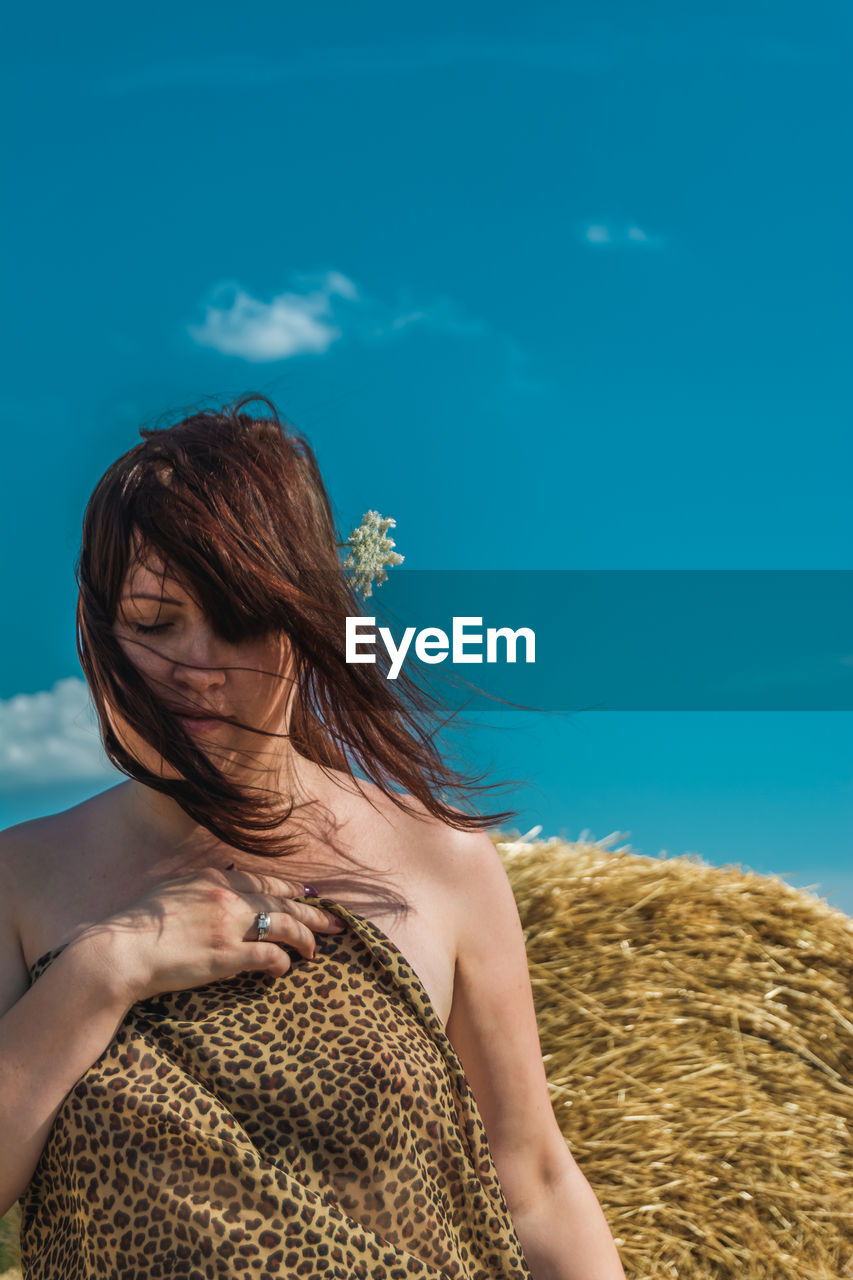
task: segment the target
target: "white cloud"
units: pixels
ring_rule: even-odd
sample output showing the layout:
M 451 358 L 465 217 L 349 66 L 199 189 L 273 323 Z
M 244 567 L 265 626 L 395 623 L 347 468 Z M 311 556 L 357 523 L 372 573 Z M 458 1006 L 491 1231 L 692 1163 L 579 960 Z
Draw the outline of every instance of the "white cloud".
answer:
M 662 248 L 665 242 L 663 236 L 651 234 L 636 224 L 588 223 L 580 230 L 580 237 L 586 244 L 622 248 L 641 247 L 651 249 Z
M 119 772 L 108 761 L 101 745 L 95 714 L 85 681 L 74 676 L 56 682 L 51 689 L 31 694 L 18 694 L 7 700 L 0 700 L 0 789 L 7 790 L 46 783 L 117 777 Z
M 275 296 L 268 303 L 253 297 L 238 284 L 227 282 L 215 286 L 206 304 L 204 322 L 188 326 L 189 335 L 200 345 L 254 362 L 274 361 L 308 353 L 321 354 L 342 335 L 342 330 L 332 322 L 332 298 L 336 296 L 353 303 L 358 297 L 356 286 L 340 272 L 327 272 L 319 287 L 303 294 L 288 292 Z
M 237 282 L 225 282 L 214 287 L 207 298 L 203 323 L 188 325 L 187 332 L 198 343 L 221 353 L 254 362 L 277 361 L 308 353 L 323 354 L 341 339 L 369 344 L 400 340 L 413 331 L 429 332 L 464 341 L 484 338 L 502 354 L 504 389 L 524 395 L 543 393 L 547 384 L 532 372 L 527 355 L 511 335 L 499 332 L 444 294 L 427 301 L 413 298 L 404 289 L 392 304 L 371 296 L 341 272 L 330 270 L 320 273 L 293 273 L 291 290 L 278 294 L 268 302 L 255 298 Z
M 367 343 L 388 338 L 414 326 L 459 338 L 479 337 L 489 332 L 487 324 L 466 312 L 447 296 L 422 305 L 405 298 L 392 305 L 364 294 L 353 280 L 336 270 L 319 274 L 302 273 L 293 277 L 300 292 L 293 290 L 278 294 L 267 302 L 253 296 L 237 282 L 223 282 L 213 287 L 204 305 L 204 321 L 186 326 L 193 341 L 228 355 L 255 362 L 271 362 L 305 354 L 323 354 L 338 340 L 347 336 Z

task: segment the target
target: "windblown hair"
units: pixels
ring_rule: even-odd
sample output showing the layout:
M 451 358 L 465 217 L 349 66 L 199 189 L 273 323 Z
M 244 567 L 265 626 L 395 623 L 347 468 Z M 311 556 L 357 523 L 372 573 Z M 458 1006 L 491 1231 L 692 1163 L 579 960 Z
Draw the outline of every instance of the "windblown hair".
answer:
M 394 789 L 395 782 L 436 817 L 461 831 L 502 824 L 518 811 L 465 814 L 440 798 L 443 791 L 478 793 L 498 785 L 460 774 L 442 762 L 434 745 L 438 702 L 401 671 L 394 682 L 386 678 L 387 659 L 353 664 L 345 662 L 345 618 L 363 613 L 338 558 L 340 540 L 314 451 L 305 437 L 280 418 L 273 404 L 263 396 L 248 395 L 224 409 L 199 411 L 168 427 L 140 428 L 141 441 L 108 467 L 87 504 L 77 565 L 77 651 L 92 695 L 107 756 L 122 773 L 172 797 L 191 818 L 228 845 L 252 854 L 274 856 L 295 851 L 294 839 L 276 830 L 293 813 L 293 804 L 282 809 L 280 796 L 236 783 L 213 763 L 123 650 L 114 632 L 123 582 L 135 552 L 143 561 L 153 552 L 199 603 L 219 637 L 230 643 L 274 633 L 286 634 L 294 655 L 294 681 L 289 734 L 293 750 L 317 764 L 355 777 L 355 765 L 405 812 L 415 812 Z M 111 706 L 181 777 L 163 777 L 145 768 L 119 739 L 106 711 Z M 253 400 L 266 403 L 273 416 L 255 418 L 240 410 Z

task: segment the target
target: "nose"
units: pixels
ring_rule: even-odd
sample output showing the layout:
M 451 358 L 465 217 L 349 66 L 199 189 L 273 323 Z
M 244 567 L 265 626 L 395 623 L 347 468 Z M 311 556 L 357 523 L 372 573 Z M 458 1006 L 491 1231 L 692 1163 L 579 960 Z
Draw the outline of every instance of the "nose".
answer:
M 216 665 L 216 654 L 212 636 L 206 631 L 195 631 L 190 642 L 180 658 L 173 656 L 173 681 L 176 686 L 194 692 L 202 694 L 222 686 L 226 680 L 226 672 L 224 668 Z

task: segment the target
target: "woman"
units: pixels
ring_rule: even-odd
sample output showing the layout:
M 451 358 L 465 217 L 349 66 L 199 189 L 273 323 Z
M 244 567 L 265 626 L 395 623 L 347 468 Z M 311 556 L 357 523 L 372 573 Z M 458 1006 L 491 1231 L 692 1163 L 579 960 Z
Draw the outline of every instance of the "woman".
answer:
M 405 676 L 389 682 L 378 664 L 346 664 L 344 618 L 361 612 L 342 572 L 330 504 L 309 442 L 277 420 L 242 412 L 250 397 L 228 410 L 201 412 L 167 429 L 150 430 L 104 474 L 88 503 L 78 564 L 78 647 L 108 755 L 129 780 L 64 812 L 9 828 L 1 836 L 0 1213 L 21 1199 L 23 1276 L 28 1280 L 92 1280 L 96 1277 L 453 1277 L 609 1280 L 624 1275 L 599 1205 L 567 1150 L 550 1107 L 518 914 L 502 864 L 484 826 L 509 814 L 465 815 L 438 796 L 459 778 L 442 764 L 418 718 L 427 703 Z

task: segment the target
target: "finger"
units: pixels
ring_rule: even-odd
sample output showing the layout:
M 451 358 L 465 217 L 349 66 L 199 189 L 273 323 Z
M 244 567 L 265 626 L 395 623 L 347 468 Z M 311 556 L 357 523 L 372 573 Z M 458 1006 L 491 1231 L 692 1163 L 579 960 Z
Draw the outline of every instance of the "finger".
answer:
M 276 910 L 268 911 L 270 918 L 270 930 L 261 941 L 265 943 L 272 942 L 290 946 L 299 951 L 308 959 L 313 958 L 316 948 L 316 941 L 313 933 L 306 925 L 293 918 L 289 913 Z M 248 936 L 244 935 L 244 941 L 257 941 L 258 920 L 256 915 L 247 932 Z
M 257 894 L 265 893 L 274 896 L 276 900 L 272 905 L 274 909 L 280 909 L 278 905 L 284 888 L 284 897 L 288 903 L 301 897 L 311 898 L 320 896 L 314 886 L 271 873 L 251 872 L 243 870 L 234 871 L 229 867 L 222 874 L 235 891 L 253 891 Z M 316 923 L 314 927 L 329 927 L 333 929 L 338 927 L 334 922 L 339 919 L 328 913 L 324 913 L 318 908 L 322 914 L 316 920 L 322 919 L 323 923 Z
M 215 867 L 209 869 L 223 876 L 230 885 L 237 886 L 241 889 L 245 886 L 259 892 L 272 892 L 281 893 L 283 888 L 287 890 L 289 897 L 291 891 L 301 890 L 303 882 L 298 882 L 295 878 L 282 876 L 269 872 L 251 871 L 245 868 L 236 867 L 232 864 L 226 868 Z
M 308 908 L 314 911 L 317 922 L 309 926 L 317 929 L 328 930 L 336 932 L 342 931 L 346 929 L 346 922 L 332 912 L 319 908 Z
M 269 940 L 247 944 L 247 959 L 243 967 L 244 971 L 262 970 L 274 976 L 281 976 L 291 968 L 291 958 L 279 945 L 271 944 Z
M 276 875 L 238 869 L 238 870 L 223 872 L 228 882 L 239 891 L 246 891 L 258 894 L 268 894 L 279 898 L 283 896 L 289 899 L 303 896 L 303 883 L 295 879 Z
M 259 898 L 257 899 L 269 911 L 281 912 L 285 911 L 310 929 L 323 931 L 338 930 L 345 927 L 344 922 L 335 914 L 325 909 L 291 899 L 271 898 Z

